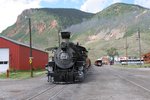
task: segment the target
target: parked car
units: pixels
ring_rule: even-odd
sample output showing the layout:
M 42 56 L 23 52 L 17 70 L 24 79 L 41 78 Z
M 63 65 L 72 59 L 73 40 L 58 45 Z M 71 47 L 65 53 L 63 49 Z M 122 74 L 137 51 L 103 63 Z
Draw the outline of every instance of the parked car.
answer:
M 96 66 L 102 66 L 103 64 L 102 65 L 102 60 L 101 59 L 97 59 L 94 64 Z

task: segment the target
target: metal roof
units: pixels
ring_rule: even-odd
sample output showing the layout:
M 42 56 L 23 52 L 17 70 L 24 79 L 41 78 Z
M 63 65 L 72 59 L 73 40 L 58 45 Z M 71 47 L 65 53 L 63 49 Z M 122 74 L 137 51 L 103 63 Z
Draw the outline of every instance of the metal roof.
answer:
M 12 39 L 5 37 L 1 35 L 0 34 L 0 38 L 2 38 L 9 41 L 14 43 L 18 45 L 26 46 L 27 47 L 31 47 L 29 45 L 22 43 Z M 31 48 L 44 52 L 46 52 L 42 50 L 35 47 L 33 47 Z

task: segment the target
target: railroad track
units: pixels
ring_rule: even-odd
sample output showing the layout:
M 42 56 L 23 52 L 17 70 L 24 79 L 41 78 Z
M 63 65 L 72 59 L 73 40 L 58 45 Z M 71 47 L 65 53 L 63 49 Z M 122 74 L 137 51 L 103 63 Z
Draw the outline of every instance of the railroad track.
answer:
M 27 100 L 31 100 L 41 95 L 47 91 L 52 89 L 57 86 L 55 84 L 54 86 L 47 88 L 32 96 L 26 99 Z
M 150 93 L 150 89 L 146 88 L 143 84 L 139 84 L 141 83 L 135 81 L 135 80 L 132 80 L 130 79 L 131 77 L 132 75 L 127 76 L 130 77 L 130 78 L 128 78 L 127 77 L 122 74 L 124 73 L 119 73 L 119 72 L 112 69 L 108 69 L 110 70 L 110 73 L 114 74 L 112 75 L 119 77 L 119 78 L 124 80 L 142 89 Z M 139 81 L 143 81 L 140 79 L 135 79 Z M 112 72 L 113 72 L 114 73 L 112 73 Z
M 27 100 L 51 100 L 59 95 L 59 94 L 63 92 L 63 90 L 66 90 L 64 89 L 70 85 L 62 85 L 64 84 L 60 85 L 55 85 L 57 84 L 53 85 L 53 86 L 41 91 L 38 93 L 26 99 Z

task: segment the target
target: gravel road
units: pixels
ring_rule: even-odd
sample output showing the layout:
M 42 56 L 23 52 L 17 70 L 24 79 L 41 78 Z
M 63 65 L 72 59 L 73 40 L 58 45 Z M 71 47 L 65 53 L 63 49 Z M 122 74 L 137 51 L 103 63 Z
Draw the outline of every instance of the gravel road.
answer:
M 0 100 L 150 100 L 150 70 L 148 69 L 140 69 L 122 68 L 114 66 L 107 66 L 99 67 L 93 66 L 89 71 L 86 78 L 83 83 L 67 84 L 56 84 L 48 83 L 45 75 L 43 76 L 22 80 L 14 80 L 8 79 L 4 80 L 0 79 Z

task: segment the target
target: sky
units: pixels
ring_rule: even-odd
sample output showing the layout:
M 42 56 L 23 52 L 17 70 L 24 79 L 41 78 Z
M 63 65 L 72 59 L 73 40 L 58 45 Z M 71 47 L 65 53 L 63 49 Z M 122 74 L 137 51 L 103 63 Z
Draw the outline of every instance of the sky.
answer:
M 81 10 L 87 12 L 94 13 L 98 12 L 111 5 L 112 4 L 120 2 L 125 3 L 131 4 L 135 4 L 140 5 L 147 8 L 150 8 L 150 0 L 0 0 L 0 33 L 8 27 L 12 25 L 16 22 L 17 18 L 17 16 L 21 14 L 23 10 L 33 8 L 73 8 Z

